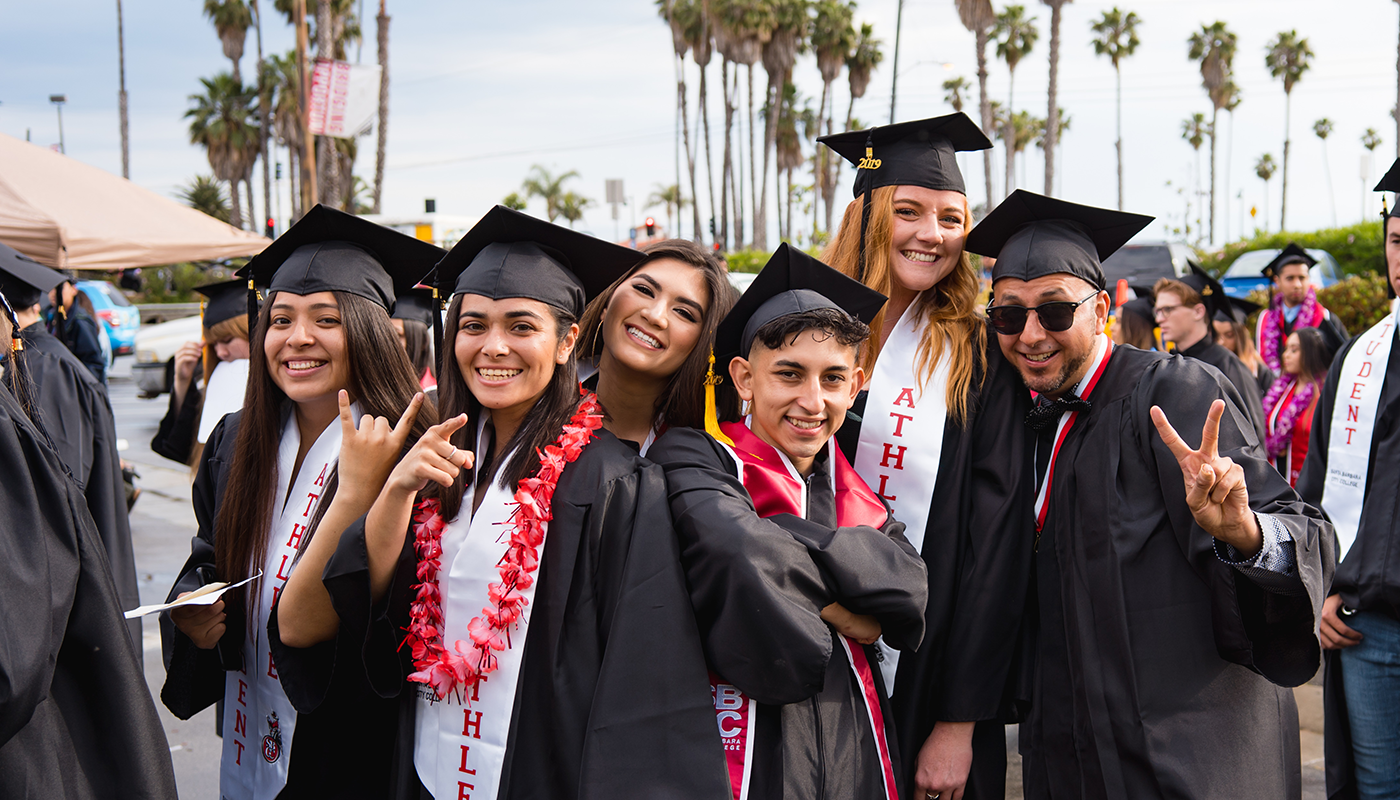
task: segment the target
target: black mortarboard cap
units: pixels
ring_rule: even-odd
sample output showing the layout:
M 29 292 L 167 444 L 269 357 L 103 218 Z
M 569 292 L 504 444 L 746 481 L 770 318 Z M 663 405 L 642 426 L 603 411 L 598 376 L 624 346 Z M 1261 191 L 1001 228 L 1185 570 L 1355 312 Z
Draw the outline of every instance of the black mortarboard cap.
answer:
M 986 150 L 992 147 L 991 141 L 965 113 L 958 112 L 949 115 L 818 137 L 818 141 L 830 148 L 858 168 L 854 188 L 856 197 L 873 188 L 894 185 L 914 185 L 936 190 L 948 190 L 966 194 L 965 184 L 956 157 L 956 152 Z
M 225 321 L 246 313 L 247 309 L 246 300 L 247 288 L 245 280 L 232 280 L 196 287 L 195 291 L 203 295 L 208 299 L 202 311 L 203 327 L 209 329 Z
M 1246 299 L 1234 297 L 1229 297 L 1230 311 L 1228 315 L 1221 310 L 1215 311 L 1212 319 L 1223 322 L 1228 322 L 1232 321 L 1242 325 L 1246 324 L 1249 316 L 1260 310 L 1262 306 Z
M 1261 274 L 1268 278 L 1273 279 L 1283 267 L 1297 263 L 1302 263 L 1310 267 L 1318 262 L 1307 251 L 1295 243 L 1290 242 L 1278 255 L 1261 270 Z
M 393 309 L 397 292 L 410 290 L 446 252 L 434 245 L 344 212 L 318 205 L 236 273 L 241 278 L 267 286 L 270 293 L 285 291 L 300 295 L 324 291 L 341 291 L 367 298 L 389 311 Z
M 1385 192 L 1400 193 L 1400 159 L 1397 159 L 1391 167 L 1374 188 L 1374 192 Z M 1400 203 L 1397 203 L 1397 208 L 1386 210 L 1384 196 L 1382 196 L 1382 217 L 1393 217 L 1400 216 Z
M 1107 282 L 1100 263 L 1153 221 L 1154 217 L 1076 204 L 1017 189 L 973 229 L 966 239 L 965 250 L 996 259 L 992 275 L 993 282 L 1009 277 L 1027 281 L 1053 274 L 1072 274 L 1103 290 Z
M 1212 319 L 1217 315 L 1232 316 L 1234 307 L 1220 282 L 1195 264 L 1190 264 L 1188 273 L 1175 279 L 1197 292 L 1206 308 L 1208 318 Z
M 717 329 L 715 344 L 716 374 L 726 374 L 730 360 L 748 353 L 757 330 L 772 320 L 791 314 L 822 308 L 836 308 L 868 325 L 884 306 L 886 297 L 784 242 L 776 251 Z
M 495 206 L 438 263 L 432 281 L 440 293 L 475 294 L 494 299 L 516 297 L 537 300 L 580 317 L 587 301 L 602 292 L 645 256 L 641 251 L 616 245 L 576 231 L 540 220 L 503 206 Z
M 43 294 L 68 279 L 64 273 L 49 268 L 20 253 L 7 245 L 0 243 L 0 289 L 9 297 L 22 297 L 36 292 Z
M 1124 303 L 1120 307 L 1123 313 L 1131 313 L 1146 321 L 1150 327 L 1155 327 L 1155 312 L 1154 305 L 1151 295 L 1137 297 Z
M 396 319 L 418 321 L 431 328 L 434 310 L 440 308 L 440 304 L 434 300 L 432 289 L 414 288 L 405 293 L 399 293 L 392 317 Z

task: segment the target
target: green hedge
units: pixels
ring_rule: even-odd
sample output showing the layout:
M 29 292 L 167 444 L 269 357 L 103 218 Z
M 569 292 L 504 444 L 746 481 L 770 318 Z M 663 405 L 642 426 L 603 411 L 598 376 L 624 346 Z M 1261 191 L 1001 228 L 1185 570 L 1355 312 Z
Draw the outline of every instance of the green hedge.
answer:
M 1353 276 L 1332 286 L 1318 291 L 1318 301 L 1341 319 L 1350 334 L 1355 335 L 1367 330 L 1389 312 L 1390 300 L 1387 289 L 1387 280 L 1379 274 Z
M 1326 229 L 1305 233 L 1301 232 L 1271 233 L 1226 245 L 1220 252 L 1203 254 L 1202 266 L 1213 275 L 1220 276 L 1242 253 L 1265 248 L 1282 248 L 1292 241 L 1305 248 L 1324 249 L 1337 259 L 1344 275 L 1379 275 L 1384 273 L 1383 233 L 1380 220 L 1340 228 Z

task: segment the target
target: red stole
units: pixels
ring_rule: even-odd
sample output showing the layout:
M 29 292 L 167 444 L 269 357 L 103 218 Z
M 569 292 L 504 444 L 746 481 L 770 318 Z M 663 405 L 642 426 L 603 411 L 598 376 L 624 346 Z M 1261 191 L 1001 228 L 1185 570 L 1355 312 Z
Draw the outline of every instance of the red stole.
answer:
M 746 424 L 729 422 L 720 424 L 721 431 L 733 441 L 732 450 L 743 465 L 741 480 L 761 518 L 787 513 L 806 518 L 802 500 L 804 486 L 792 473 L 776 449 L 753 432 Z M 745 695 L 712 671 L 710 677 L 735 800 L 745 800 L 749 773 L 747 765 L 753 729 L 754 708 Z M 855 471 L 839 448 L 829 441 L 828 448 L 838 525 L 843 527 L 864 525 L 879 528 L 888 520 L 888 512 L 878 497 Z M 864 646 L 842 635 L 839 640 L 858 683 L 880 756 L 887 800 L 897 800 L 897 793 L 879 693 L 874 680 L 873 666 L 866 657 Z

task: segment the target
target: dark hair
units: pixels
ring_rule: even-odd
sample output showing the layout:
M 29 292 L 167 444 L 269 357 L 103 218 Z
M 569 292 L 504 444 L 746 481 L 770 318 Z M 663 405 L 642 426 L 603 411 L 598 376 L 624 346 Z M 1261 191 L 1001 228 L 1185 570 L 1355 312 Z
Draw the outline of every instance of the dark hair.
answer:
M 538 453 L 560 436 L 563 427 L 576 411 L 580 397 L 575 358 L 571 356 L 564 364 L 556 366 L 548 385 L 502 452 L 514 452 L 508 463 L 493 465 L 501 487 L 512 486 L 529 477 L 538 469 Z M 442 351 L 442 376 L 438 385 L 438 400 L 442 420 L 466 413 L 469 423 L 452 435 L 451 442 L 463 450 L 476 450 L 475 435 L 482 406 L 469 390 L 455 355 L 455 346 L 464 294 L 452 298 L 447 312 Z M 449 488 L 431 481 L 423 492 L 424 496 L 437 498 L 440 503 L 440 516 L 445 520 L 454 520 L 460 512 L 467 473 L 464 469 Z M 575 320 L 573 315 L 549 305 L 556 325 L 556 341 L 561 341 Z
M 431 344 L 431 336 L 428 326 L 417 320 L 401 320 L 404 330 L 405 345 L 408 357 L 416 373 L 417 377 L 421 379 L 425 372 L 430 373 L 436 378 L 436 371 Z
M 1156 346 L 1153 324 L 1145 320 L 1142 316 L 1125 306 L 1120 306 L 1120 311 L 1117 322 L 1122 332 L 1121 336 L 1124 343 L 1142 350 L 1154 350 Z
M 283 427 L 282 413 L 288 398 L 271 378 L 264 349 L 275 294 L 263 305 L 250 341 L 250 363 L 248 381 L 234 453 L 215 526 L 215 564 L 220 580 L 237 581 L 253 573 L 265 561 L 277 482 L 278 451 Z M 370 300 L 346 292 L 334 291 L 344 330 L 348 367 L 347 389 L 365 414 L 385 417 L 396 422 L 421 387 L 384 309 Z M 338 486 L 338 468 L 331 473 L 301 547 L 308 543 Z M 415 443 L 437 419 L 431 403 L 424 403 L 413 423 L 408 440 Z
M 1298 337 L 1301 360 L 1300 365 L 1300 380 L 1322 384 L 1331 365 L 1332 355 L 1323 336 L 1316 328 L 1307 327 L 1295 329 L 1292 334 Z
M 85 312 L 96 320 L 96 310 L 91 300 L 84 291 L 71 281 L 64 281 L 74 285 L 75 295 L 73 304 Z M 58 297 L 60 306 L 62 306 L 61 289 Z M 69 310 L 65 308 L 65 313 Z
M 870 336 L 870 327 L 838 309 L 823 308 L 786 315 L 775 319 L 759 327 L 755 334 L 754 343 L 761 343 L 769 349 L 776 350 L 794 343 L 799 335 L 807 331 L 820 331 L 827 338 L 835 337 L 840 344 L 857 350 L 856 357 L 860 359 L 859 349 Z M 742 419 L 737 393 L 731 380 L 726 380 L 716 388 L 717 414 L 719 421 L 736 422 Z M 751 351 L 742 355 L 747 359 Z
M 604 345 L 601 339 L 602 320 L 607 306 L 617 289 L 645 266 L 662 259 L 674 259 L 699 270 L 705 282 L 708 304 L 697 343 L 657 398 L 653 421 L 662 420 L 670 427 L 704 428 L 703 384 L 717 328 L 737 300 L 718 256 L 690 240 L 669 239 L 654 243 L 643 248 L 646 257 L 590 302 L 580 321 L 578 359 L 600 358 Z
M 24 311 L 39 303 L 42 292 L 28 285 L 16 282 L 6 289 L 6 295 L 15 311 Z
M 24 414 L 43 432 L 39 417 L 35 412 L 33 397 L 34 386 L 25 361 L 15 356 L 12 342 L 20 336 L 20 329 L 14 308 L 4 293 L 0 291 L 0 308 L 3 312 L 0 321 L 9 331 L 3 338 L 4 383 L 9 387 Z

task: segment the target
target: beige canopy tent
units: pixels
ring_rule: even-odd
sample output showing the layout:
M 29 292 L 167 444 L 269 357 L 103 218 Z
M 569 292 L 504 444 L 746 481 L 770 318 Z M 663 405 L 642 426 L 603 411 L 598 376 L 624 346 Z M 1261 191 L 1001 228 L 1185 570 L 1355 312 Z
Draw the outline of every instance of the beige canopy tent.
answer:
M 0 134 L 0 240 L 27 256 L 55 268 L 114 270 L 118 269 L 245 256 L 258 253 L 271 242 L 266 238 L 234 227 L 107 172 L 44 148 Z

